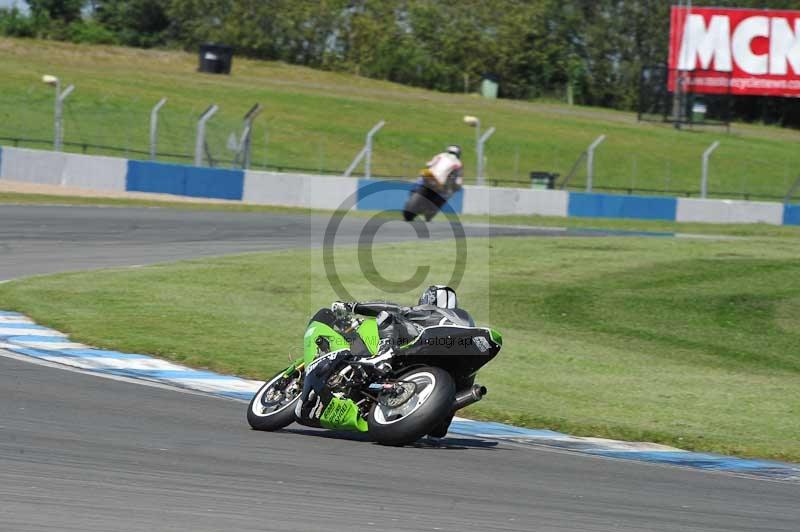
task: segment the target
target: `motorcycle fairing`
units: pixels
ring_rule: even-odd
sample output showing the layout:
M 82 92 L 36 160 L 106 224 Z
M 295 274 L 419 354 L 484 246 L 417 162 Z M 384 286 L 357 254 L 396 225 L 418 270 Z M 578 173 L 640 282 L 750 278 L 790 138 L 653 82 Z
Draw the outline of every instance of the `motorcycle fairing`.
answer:
M 415 363 L 438 366 L 458 374 L 473 374 L 497 355 L 502 345 L 502 338 L 498 332 L 488 328 L 451 325 L 428 326 L 412 341 L 398 349 L 397 355 L 413 359 Z
M 309 323 L 304 336 L 304 363 L 308 367 L 315 358 L 317 354 L 321 343 L 327 344 L 326 351 L 336 351 L 349 348 L 349 344 L 344 337 L 327 324 L 312 319 Z

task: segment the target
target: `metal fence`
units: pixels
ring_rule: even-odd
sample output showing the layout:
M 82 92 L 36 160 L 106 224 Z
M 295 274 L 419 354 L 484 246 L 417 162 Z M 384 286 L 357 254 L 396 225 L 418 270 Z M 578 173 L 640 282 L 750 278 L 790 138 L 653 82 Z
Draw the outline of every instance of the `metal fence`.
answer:
M 610 131 L 608 141 L 596 144 L 592 158 L 588 157 L 589 141 L 582 153 L 573 147 L 570 152 L 557 145 L 537 146 L 537 152 L 526 153 L 526 148 L 492 141 L 487 144 L 484 162 L 487 186 L 531 187 L 530 172 L 558 172 L 563 175 L 556 185 L 558 189 L 629 194 L 701 197 L 701 159 L 691 159 L 692 173 L 697 172 L 696 187 L 686 188 L 687 156 L 666 147 L 660 154 L 633 150 L 622 155 L 609 153 L 607 146 L 615 141 Z M 160 161 L 193 164 L 196 157 L 198 120 L 208 107 L 190 108 L 167 100 L 157 111 L 155 154 L 151 148 L 151 130 L 153 111 L 161 99 L 157 96 L 128 101 L 105 97 L 82 98 L 80 85 L 75 94 L 68 97 L 63 108 L 64 149 L 71 152 L 139 159 L 155 158 Z M 335 130 L 311 132 L 274 123 L 267 112 L 250 121 L 248 136 L 243 135 L 248 127 L 245 115 L 254 110 L 254 102 L 235 111 L 221 109 L 207 121 L 201 149 L 202 164 L 219 167 L 245 167 L 261 170 L 342 175 L 358 149 L 342 149 Z M 775 157 L 751 158 L 721 179 L 714 166 L 725 154 L 710 157 L 711 195 L 718 197 L 779 201 L 796 196 L 797 162 Z M 0 144 L 43 149 L 53 146 L 53 93 L 40 89 L 0 95 Z M 413 178 L 424 161 L 407 154 L 390 166 L 372 161 L 370 172 L 375 177 Z M 499 176 L 492 164 L 501 157 L 513 162 L 513 170 Z M 376 139 L 376 160 L 383 158 L 382 130 Z M 661 80 L 653 84 L 666 88 L 666 68 L 659 75 Z M 248 158 L 243 151 L 245 141 L 252 147 Z M 764 184 L 763 175 L 770 175 L 770 183 Z M 677 179 L 680 166 L 682 179 Z
M 191 164 L 195 162 L 198 121 L 205 108 L 198 107 L 187 110 L 185 104 L 179 107 L 168 100 L 155 115 L 155 154 L 152 148 L 154 109 L 161 99 L 125 101 L 109 97 L 84 98 L 80 86 L 63 103 L 61 126 L 64 150 L 88 154 L 116 156 L 133 159 L 150 159 L 154 155 L 158 161 Z M 202 165 L 218 167 L 246 167 L 255 169 L 341 175 L 346 165 L 345 159 L 332 160 L 327 151 L 337 140 L 324 134 L 311 135 L 284 127 L 273 131 L 269 116 L 248 122 L 246 115 L 254 111 L 256 101 L 236 112 L 223 108 L 207 121 L 202 144 Z M 0 142 L 6 145 L 41 149 L 54 148 L 54 98 L 52 92 L 38 89 L 0 95 Z M 302 160 L 309 164 L 292 164 L 301 158 L 295 154 L 273 153 L 269 146 L 276 135 L 286 144 L 303 151 Z M 410 171 L 417 166 L 409 156 L 405 165 Z M 250 148 L 248 157 L 245 149 Z

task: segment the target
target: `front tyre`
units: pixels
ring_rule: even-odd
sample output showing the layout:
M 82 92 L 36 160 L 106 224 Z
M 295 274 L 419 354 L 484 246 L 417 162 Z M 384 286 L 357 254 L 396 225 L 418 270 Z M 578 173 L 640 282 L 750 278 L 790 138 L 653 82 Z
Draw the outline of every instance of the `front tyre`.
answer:
M 296 369 L 290 376 L 286 377 L 285 372 L 281 372 L 263 385 L 251 400 L 247 412 L 247 421 L 254 430 L 272 431 L 282 429 L 295 421 L 295 406 L 301 395 L 302 389 L 302 373 Z
M 432 431 L 448 417 L 452 411 L 455 394 L 455 384 L 449 373 L 438 367 L 421 367 L 410 370 L 397 379 L 403 382 L 414 383 L 414 390 L 408 398 L 404 398 L 401 404 L 394 404 L 393 399 L 382 394 L 372 408 L 368 420 L 369 435 L 377 442 L 386 445 L 406 445 L 414 442 Z

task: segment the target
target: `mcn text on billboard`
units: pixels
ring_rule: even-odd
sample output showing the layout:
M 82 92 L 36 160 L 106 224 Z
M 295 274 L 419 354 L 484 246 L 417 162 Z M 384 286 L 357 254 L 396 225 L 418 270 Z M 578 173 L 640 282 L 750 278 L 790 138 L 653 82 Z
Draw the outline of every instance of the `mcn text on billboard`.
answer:
M 669 59 L 669 90 L 673 92 L 679 79 L 684 91 L 699 93 L 727 93 L 745 95 L 800 96 L 800 11 L 672 7 Z

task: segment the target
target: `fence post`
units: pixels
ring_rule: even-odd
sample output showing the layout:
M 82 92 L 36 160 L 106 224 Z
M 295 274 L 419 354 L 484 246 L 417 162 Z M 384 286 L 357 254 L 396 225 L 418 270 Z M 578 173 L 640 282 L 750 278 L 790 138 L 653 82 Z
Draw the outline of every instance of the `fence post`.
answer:
M 373 143 L 373 136 L 385 125 L 385 121 L 381 120 L 369 131 L 366 137 L 365 145 L 357 155 L 343 174 L 346 177 L 350 177 L 352 173 L 358 165 L 362 159 L 366 157 L 365 162 L 364 178 L 371 178 L 371 158 Z
M 60 79 L 46 76 L 43 78 L 46 83 L 51 83 L 55 84 L 56 92 L 54 115 L 54 151 L 62 151 L 63 145 L 63 103 L 68 96 L 72 93 L 75 88 L 71 83 L 64 91 L 61 91 L 61 84 Z
M 158 111 L 167 103 L 167 99 L 165 96 L 155 105 L 151 111 L 150 120 L 150 160 L 156 160 L 157 156 L 157 142 L 158 120 Z
M 493 134 L 496 130 L 495 127 L 491 127 L 479 138 L 477 147 L 478 155 L 478 159 L 479 165 L 477 171 L 477 185 L 480 186 L 484 185 L 485 180 L 483 175 L 484 167 L 484 145 Z
M 709 158 L 713 151 L 718 147 L 720 143 L 719 141 L 714 141 L 704 152 L 702 158 L 702 165 L 701 188 L 701 198 L 705 199 L 707 197 L 708 177 L 708 164 Z
M 594 140 L 587 150 L 587 177 L 586 192 L 591 194 L 593 185 L 594 163 L 594 152 L 597 147 L 606 139 L 606 135 L 604 133 Z
M 784 198 L 784 203 L 789 203 L 796 192 L 800 187 L 800 176 L 799 175 L 787 192 Z
M 253 129 L 253 121 L 261 111 L 261 104 L 257 102 L 244 116 L 244 128 L 242 128 L 242 136 L 239 142 L 239 150 L 242 156 L 242 169 L 247 170 L 250 166 L 250 155 L 252 143 Z
M 219 109 L 216 104 L 211 104 L 200 116 L 197 125 L 195 150 L 194 157 L 194 166 L 203 166 L 203 154 L 205 142 L 205 127 L 207 122 Z

